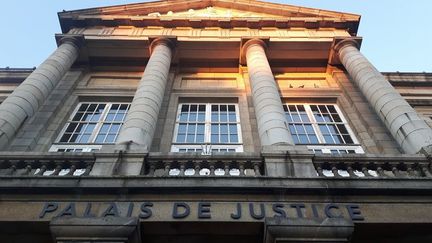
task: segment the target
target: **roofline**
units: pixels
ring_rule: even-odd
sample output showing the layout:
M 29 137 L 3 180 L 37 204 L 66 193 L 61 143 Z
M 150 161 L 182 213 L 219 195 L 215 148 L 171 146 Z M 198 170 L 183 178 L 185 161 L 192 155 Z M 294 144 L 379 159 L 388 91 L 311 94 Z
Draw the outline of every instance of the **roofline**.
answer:
M 283 13 L 275 13 L 282 16 L 280 20 L 289 18 L 282 15 L 287 12 L 298 13 L 307 16 L 305 17 L 298 17 L 306 19 L 310 18 L 317 19 L 325 19 L 330 21 L 343 22 L 347 22 L 354 23 L 354 27 L 350 26 L 352 35 L 355 35 L 357 31 L 361 16 L 355 14 L 332 11 L 284 4 L 250 0 L 167 0 L 165 1 L 158 1 L 130 4 L 116 5 L 104 7 L 100 7 L 77 10 L 58 12 L 58 17 L 63 33 L 67 33 L 72 26 L 71 21 L 79 22 L 78 16 L 93 16 L 93 20 L 97 20 L 102 14 L 107 15 L 112 15 L 120 19 L 136 17 L 138 12 L 144 10 L 148 10 L 143 14 L 147 14 L 159 10 L 163 13 L 167 12 L 171 8 L 176 11 L 178 11 L 174 8 L 181 6 L 182 10 L 186 10 L 189 8 L 201 8 L 204 6 L 213 6 L 229 8 L 231 5 L 235 9 L 243 9 L 250 11 L 257 12 L 257 10 L 248 10 L 252 6 L 251 2 L 256 2 L 263 10 L 274 14 L 273 11 L 278 11 Z M 159 17 L 152 18 L 159 21 Z M 213 20 L 218 20 L 218 18 L 210 18 Z M 140 15 L 140 17 L 148 17 L 146 16 Z

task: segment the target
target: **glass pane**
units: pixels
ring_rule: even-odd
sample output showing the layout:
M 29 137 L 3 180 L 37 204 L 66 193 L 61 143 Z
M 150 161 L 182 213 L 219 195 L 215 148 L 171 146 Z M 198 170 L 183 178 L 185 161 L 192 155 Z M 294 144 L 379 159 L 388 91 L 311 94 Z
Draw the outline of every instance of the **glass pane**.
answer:
M 212 134 L 211 137 L 211 143 L 218 143 L 219 142 L 218 135 L 216 134 Z
M 229 121 L 232 122 L 236 122 L 236 113 L 234 112 L 230 112 L 229 115 Z
M 299 140 L 298 136 L 295 135 L 294 137 L 293 135 L 293 139 L 295 144 L 299 144 Z
M 197 119 L 197 113 L 190 113 L 189 117 L 189 121 L 191 121 L 195 122 Z
M 182 121 L 187 121 L 188 114 L 187 113 L 183 113 L 183 111 L 180 115 L 179 120 Z
M 105 142 L 107 143 L 111 143 L 115 142 L 115 135 L 108 135 L 106 138 Z
M 88 106 L 88 104 L 82 104 L 79 109 L 78 111 L 82 111 L 83 112 L 87 110 Z
M 108 133 L 108 132 L 110 125 L 111 124 L 103 124 L 99 132 L 100 133 Z
M 205 107 L 207 106 L 203 105 L 199 105 L 199 111 L 201 112 L 205 112 Z
M 110 133 L 114 134 L 117 134 L 118 133 L 120 128 L 120 124 L 114 124 L 111 126 Z
M 231 134 L 230 137 L 230 142 L 233 143 L 238 143 L 238 135 L 236 134 Z
M 237 125 L 229 125 L 229 132 L 232 134 L 237 134 Z
M 91 111 L 92 112 L 96 110 L 97 106 L 97 104 L 92 104 L 90 105 L 89 105 L 88 109 L 89 113 Z
M 334 142 L 332 138 L 332 136 L 328 135 L 324 135 L 325 142 L 328 143 L 333 144 Z
M 337 125 L 337 127 L 339 130 L 341 134 L 348 134 L 348 132 L 345 126 L 346 125 Z
M 120 113 L 116 115 L 114 119 L 114 121 L 120 122 L 123 121 L 124 117 L 125 119 L 125 114 L 122 114 Z
M 186 142 L 189 143 L 194 143 L 194 139 L 195 135 L 193 134 L 188 134 L 187 137 Z
M 310 135 L 309 137 L 311 145 L 312 144 L 318 144 L 319 143 L 318 139 L 316 135 Z
M 204 141 L 204 135 L 199 134 L 199 135 L 196 136 L 196 142 L 199 143 L 203 143 Z
M 89 141 L 90 135 L 84 134 L 86 135 L 82 135 L 79 142 L 82 143 L 88 143 Z
M 61 137 L 60 142 L 68 142 L 69 139 L 71 135 L 69 134 L 65 134 Z
M 296 130 L 297 128 L 297 133 L 300 134 L 305 134 L 306 133 L 303 127 L 303 125 L 295 125 Z
M 313 125 L 305 125 L 306 131 L 308 134 L 315 134 L 315 132 L 312 126 Z
M 199 124 L 197 127 L 197 134 L 204 134 L 205 129 L 205 125 L 203 124 Z
M 330 134 L 330 133 L 326 125 L 319 125 L 320 130 L 323 135 Z
M 72 121 L 81 121 L 83 114 L 84 113 L 77 113 L 77 115 L 76 113 L 72 119 Z
M 99 134 L 96 138 L 95 143 L 103 143 L 104 141 L 105 135 Z
M 68 125 L 66 131 L 67 132 L 71 133 L 72 132 L 74 131 L 77 126 L 77 123 L 72 123 Z
M 95 127 L 95 124 L 88 124 L 86 128 L 85 129 L 84 133 L 91 134 L 93 131 Z
M 183 143 L 185 142 L 185 135 L 183 134 L 178 134 L 177 137 L 176 142 Z
M 69 142 L 73 143 L 77 141 L 78 135 L 79 134 L 75 134 L 71 136 Z
M 332 115 L 334 122 L 342 122 L 342 121 L 339 115 L 337 114 L 332 114 Z
M 294 125 L 291 124 L 290 123 L 289 128 L 291 134 L 296 134 L 296 129 L 295 131 Z
M 198 121 L 200 122 L 204 122 L 205 120 L 205 113 L 203 112 L 199 112 L 198 115 Z
M 221 135 L 220 138 L 220 142 L 223 143 L 227 143 L 228 141 L 228 135 Z
M 189 124 L 188 131 L 187 133 L 190 134 L 195 134 L 196 130 L 196 125 L 194 124 Z
M 228 132 L 228 126 L 226 124 L 222 124 L 221 126 L 220 124 L 220 133 L 223 134 L 227 134 Z
M 211 121 L 214 122 L 218 122 L 219 121 L 218 117 L 218 113 L 216 112 L 212 112 L 211 117 Z
M 345 143 L 349 144 L 353 144 L 354 143 L 350 136 L 348 135 L 344 135 L 343 137 L 345 141 Z
M 299 135 L 299 137 L 300 143 L 304 144 L 308 144 L 309 143 L 308 139 L 306 135 Z
M 301 122 L 300 116 L 297 114 L 292 114 L 292 118 L 293 122 Z
M 214 134 L 218 134 L 219 132 L 219 130 L 218 125 L 211 125 L 211 133 Z
M 337 113 L 337 112 L 334 106 L 332 105 L 328 105 L 327 107 L 330 112 L 333 113 Z
M 190 107 L 190 111 L 193 112 L 199 111 L 198 110 L 198 106 L 196 105 L 191 105 Z
M 189 105 L 182 105 L 181 112 L 188 112 L 189 110 Z
M 108 113 L 107 118 L 106 116 L 105 121 L 109 121 L 107 122 L 111 121 L 114 121 L 115 116 L 116 115 L 112 113 Z
M 228 121 L 227 114 L 228 113 L 224 112 L 222 113 L 221 111 L 220 118 L 220 122 L 224 122 Z

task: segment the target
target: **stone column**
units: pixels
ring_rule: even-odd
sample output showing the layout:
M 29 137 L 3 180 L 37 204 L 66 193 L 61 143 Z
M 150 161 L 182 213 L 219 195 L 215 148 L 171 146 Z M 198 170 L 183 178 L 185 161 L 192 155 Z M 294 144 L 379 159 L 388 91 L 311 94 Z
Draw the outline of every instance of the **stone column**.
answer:
M 125 144 L 142 147 L 145 150 L 150 150 L 153 137 L 157 123 L 159 112 L 162 102 L 171 64 L 173 43 L 168 39 L 157 39 L 152 42 L 150 47 L 151 55 L 132 102 L 131 106 L 117 140 L 117 144 Z
M 32 117 L 38 110 L 53 89 L 70 68 L 78 57 L 80 48 L 83 42 L 82 36 L 65 36 L 60 41 L 59 47 L 31 74 L 0 104 L 0 149 L 4 147 L 11 142 L 20 127 L 26 119 Z
M 352 39 L 346 39 L 335 45 L 335 50 L 338 55 L 341 62 L 345 67 L 351 78 L 356 84 L 388 129 L 397 142 L 406 153 L 418 153 L 422 148 L 426 148 L 432 144 L 432 131 L 425 121 L 420 118 L 415 111 L 408 103 L 388 81 L 362 54 L 359 50 L 357 42 Z
M 247 41 L 243 47 L 243 52 L 245 53 L 251 85 L 252 95 L 257 120 L 258 130 L 262 146 L 277 145 L 294 145 L 293 140 L 288 130 L 288 125 L 286 119 L 277 85 L 275 80 L 265 53 L 265 44 L 262 40 L 255 39 Z

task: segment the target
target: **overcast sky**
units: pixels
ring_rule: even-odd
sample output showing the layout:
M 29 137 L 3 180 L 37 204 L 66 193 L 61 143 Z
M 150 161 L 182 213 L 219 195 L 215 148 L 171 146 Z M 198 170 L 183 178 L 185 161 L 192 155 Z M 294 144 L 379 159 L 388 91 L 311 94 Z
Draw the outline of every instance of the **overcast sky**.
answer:
M 271 0 L 274 2 L 361 14 L 362 18 L 358 35 L 364 37 L 362 51 L 380 71 L 432 72 L 432 35 L 431 18 L 432 0 L 294 0 Z M 0 16 L 0 23 L 2 23 L 2 35 L 0 39 L 0 67 L 31 67 L 38 66 L 56 47 L 54 33 L 61 33 L 56 12 L 64 10 L 72 10 L 93 7 L 142 2 L 129 0 L 14 0 L 2 2 L 2 12 Z

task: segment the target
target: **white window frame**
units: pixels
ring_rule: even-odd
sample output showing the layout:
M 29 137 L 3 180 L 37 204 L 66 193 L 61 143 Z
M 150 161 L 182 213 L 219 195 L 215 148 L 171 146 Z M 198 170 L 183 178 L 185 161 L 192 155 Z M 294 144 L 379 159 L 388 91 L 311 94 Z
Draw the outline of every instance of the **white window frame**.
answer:
M 181 150 L 194 150 L 191 152 L 201 152 L 201 154 L 210 154 L 216 150 L 224 150 L 226 149 L 235 150 L 235 152 L 243 152 L 243 145 L 240 119 L 239 108 L 237 103 L 206 103 L 186 102 L 178 103 L 178 107 L 176 115 L 176 122 L 173 135 L 172 140 L 171 152 L 181 152 Z M 211 124 L 212 126 L 211 117 L 211 105 L 235 105 L 236 120 L 238 139 L 238 143 L 211 143 Z M 182 143 L 176 142 L 180 122 L 181 123 L 194 123 L 189 121 L 185 122 L 180 121 L 180 117 L 182 105 L 206 105 L 205 111 L 204 134 L 204 143 Z M 227 124 L 231 124 L 228 121 Z M 201 150 L 199 151 L 193 151 L 195 150 Z
M 333 150 L 354 150 L 356 154 L 361 154 L 365 153 L 359 142 L 357 138 L 349 125 L 345 117 L 340 109 L 337 104 L 333 103 L 293 103 L 287 102 L 283 105 L 295 105 L 299 106 L 300 105 L 304 106 L 307 115 L 309 119 L 316 136 L 318 137 L 319 144 L 298 144 L 301 145 L 307 145 L 308 150 L 312 151 L 317 150 L 321 150 L 323 154 L 331 154 Z M 353 142 L 352 144 L 332 144 L 326 143 L 323 135 L 319 127 L 320 122 L 316 121 L 315 117 L 311 108 L 314 105 L 318 106 L 321 105 L 330 105 L 334 107 L 342 122 L 341 122 L 345 127 L 349 135 Z M 332 124 L 338 124 L 337 122 Z
M 101 143 L 95 143 L 96 138 L 103 125 L 109 122 L 106 122 L 106 118 L 113 104 L 125 105 L 129 105 L 129 109 L 131 102 L 81 102 L 77 104 L 69 118 L 64 125 L 61 131 L 55 141 L 50 148 L 48 152 L 58 152 L 59 150 L 82 150 L 78 152 L 91 152 L 96 151 L 101 149 L 102 145 L 107 144 L 114 144 L 114 142 L 112 143 L 105 142 Z M 60 141 L 66 130 L 69 124 L 76 121 L 71 120 L 77 113 L 82 104 L 96 105 L 105 104 L 105 107 L 103 111 L 99 120 L 97 121 L 90 121 L 87 123 L 96 123 L 95 127 L 92 132 L 88 140 L 90 142 L 86 143 L 60 142 Z M 115 140 L 117 139 L 119 133 L 124 122 L 121 124 Z M 76 152 L 72 151 L 70 152 Z

